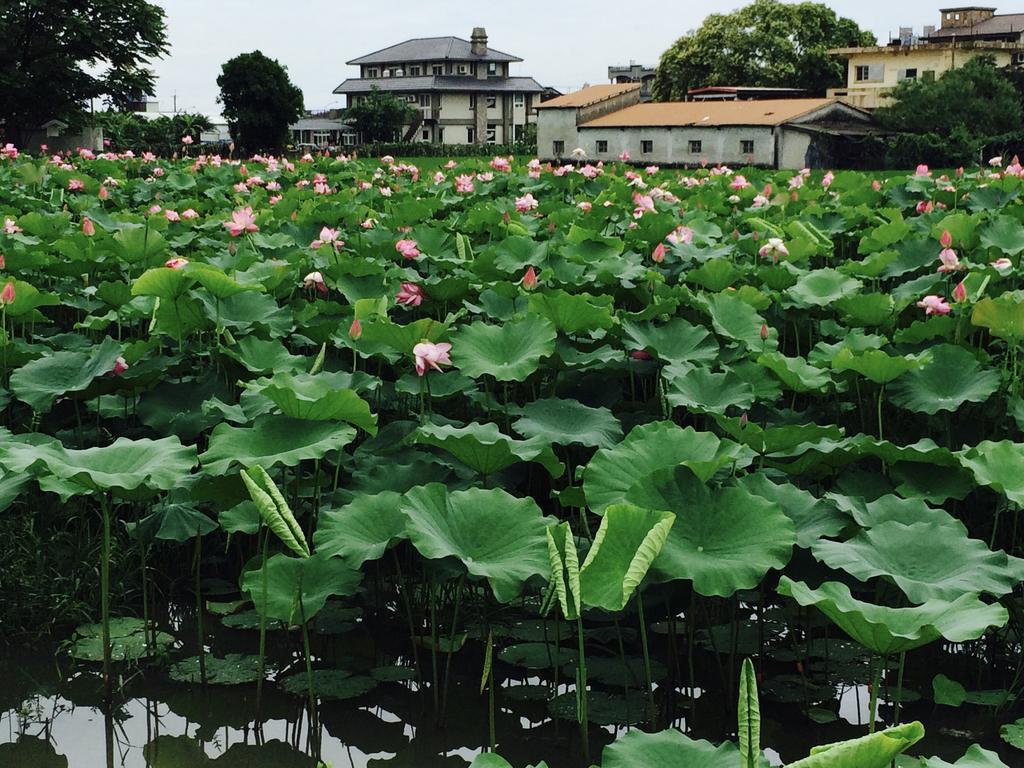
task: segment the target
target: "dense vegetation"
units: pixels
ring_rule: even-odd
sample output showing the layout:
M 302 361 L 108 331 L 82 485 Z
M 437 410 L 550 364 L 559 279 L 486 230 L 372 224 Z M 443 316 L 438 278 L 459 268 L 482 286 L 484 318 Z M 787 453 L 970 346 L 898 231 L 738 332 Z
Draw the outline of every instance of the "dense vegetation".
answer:
M 0 627 L 13 641 L 43 627 L 68 641 L 60 657 L 78 660 L 78 685 L 100 690 L 109 713 L 132 680 L 255 687 L 243 719 L 270 717 L 258 703 L 273 686 L 306 699 L 312 735 L 335 726 L 317 716 L 327 699 L 366 702 L 399 691 L 443 724 L 450 694 L 478 701 L 480 740 L 521 763 L 546 757 L 550 742 L 520 738 L 522 707 L 538 722 L 574 721 L 573 765 L 612 740 L 604 725 L 642 726 L 603 750 L 602 766 L 758 764 L 757 695 L 805 731 L 840 720 L 839 691 L 870 682 L 869 727 L 829 731 L 835 740 L 918 718 L 929 724 L 952 706 L 987 714 L 969 737 L 997 746 L 994 728 L 1017 718 L 1023 668 L 1019 510 L 1024 500 L 1024 402 L 1022 396 L 1024 168 L 1003 162 L 948 178 L 927 171 L 875 181 L 867 174 L 705 169 L 685 174 L 617 165 L 548 166 L 476 159 L 423 175 L 413 165 L 332 158 L 159 161 L 111 155 L 32 159 L 8 147 L 0 164 L 0 561 Z M 911 722 L 793 763 L 801 768 L 881 768 L 924 735 L 920 723 Z M 324 636 L 364 631 L 373 651 L 325 650 Z M 966 765 L 1006 766 L 993 751 L 954 742 Z M 218 623 L 244 634 L 245 656 L 209 640 Z M 196 741 L 165 732 L 146 749 L 195 750 Z M 415 745 L 399 734 L 405 764 L 430 765 Z M 471 684 L 451 682 L 460 660 L 474 669 Z M 267 653 L 272 635 L 288 638 L 286 654 Z M 1005 728 L 1006 752 L 1024 728 Z M 905 765 L 949 766 L 939 757 Z

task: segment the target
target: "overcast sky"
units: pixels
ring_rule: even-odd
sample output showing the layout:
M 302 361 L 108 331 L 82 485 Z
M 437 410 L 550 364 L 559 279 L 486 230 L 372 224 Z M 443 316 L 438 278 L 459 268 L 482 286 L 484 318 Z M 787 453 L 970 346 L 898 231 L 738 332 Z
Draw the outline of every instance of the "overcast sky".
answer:
M 218 115 L 216 78 L 224 61 L 240 53 L 258 49 L 287 66 L 292 81 L 303 90 L 307 109 L 343 106 L 342 98 L 331 91 L 357 70 L 344 62 L 410 38 L 451 35 L 468 38 L 474 25 L 487 28 L 491 47 L 519 56 L 525 62 L 513 66 L 512 75 L 531 76 L 564 92 L 607 81 L 607 66 L 635 61 L 654 67 L 661 53 L 681 34 L 700 25 L 707 13 L 730 11 L 744 4 L 743 0 L 657 0 L 642 2 L 615 0 L 480 0 L 291 0 L 154 0 L 166 10 L 170 55 L 154 64 L 158 79 L 156 90 L 162 110 L 171 110 L 177 95 L 177 108 Z M 875 33 L 881 41 L 898 34 L 899 26 L 913 26 L 918 33 L 925 24 L 939 24 L 938 3 L 915 0 L 828 0 L 827 5 Z

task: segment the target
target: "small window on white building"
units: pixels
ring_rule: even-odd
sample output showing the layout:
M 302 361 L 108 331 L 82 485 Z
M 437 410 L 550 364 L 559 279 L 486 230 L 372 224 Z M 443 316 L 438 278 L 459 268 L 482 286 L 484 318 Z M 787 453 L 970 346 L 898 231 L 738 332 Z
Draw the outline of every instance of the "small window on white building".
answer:
M 516 93 L 514 96 L 514 105 L 517 107 L 523 107 L 525 104 L 525 94 L 521 93 Z
M 423 141 L 429 141 L 430 139 L 430 131 L 425 129 L 422 133 L 422 137 Z
M 702 151 L 702 140 L 689 140 L 688 145 L 690 154 L 700 154 Z
M 487 143 L 492 144 L 496 144 L 496 127 L 489 127 L 486 132 L 486 139 Z
M 471 110 L 475 110 L 476 106 L 476 94 L 469 94 L 469 106 Z
M 378 69 L 375 67 L 368 67 L 366 70 L 366 78 L 374 78 L 378 77 Z
M 641 140 L 641 153 L 648 154 L 653 152 L 653 140 Z
M 420 76 L 421 72 L 420 66 L 416 65 L 410 65 L 409 70 L 409 76 Z
M 457 70 L 459 74 L 464 75 L 468 73 L 468 65 L 464 64 L 459 64 Z
M 487 72 L 489 76 L 493 76 L 497 75 L 497 64 L 494 62 L 488 62 Z
M 439 76 L 444 74 L 444 64 L 433 64 L 431 69 L 434 76 Z
M 486 100 L 487 108 L 491 109 L 496 107 L 497 99 L 496 95 L 487 95 Z
M 417 101 L 417 96 L 414 94 L 410 94 L 406 95 L 406 101 L 409 103 L 416 103 Z
M 419 94 L 418 100 L 419 106 L 424 107 L 429 107 L 431 104 L 431 99 L 430 94 Z
M 557 157 L 563 156 L 565 149 L 565 145 L 564 141 L 559 140 L 555 140 L 553 143 L 553 154 Z
M 740 150 L 742 154 L 746 155 L 750 155 L 754 154 L 754 141 L 745 139 L 740 142 L 741 146 Z
M 898 80 L 913 80 L 917 79 L 918 71 L 916 68 L 909 68 L 902 70 L 897 74 L 899 75 Z
M 608 149 L 608 144 L 607 140 L 596 140 L 596 149 L 597 153 L 607 153 Z
M 471 144 L 475 142 L 475 127 L 467 127 L 467 143 Z

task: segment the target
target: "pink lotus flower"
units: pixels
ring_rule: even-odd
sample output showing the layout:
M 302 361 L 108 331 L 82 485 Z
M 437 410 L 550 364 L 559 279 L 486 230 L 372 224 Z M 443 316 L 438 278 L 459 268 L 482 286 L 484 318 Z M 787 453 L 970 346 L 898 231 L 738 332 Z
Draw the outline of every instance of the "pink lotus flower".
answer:
M 83 217 L 81 227 L 83 234 L 88 237 L 91 237 L 95 235 L 95 227 L 91 219 L 87 217 Z
M 656 263 L 660 263 L 664 261 L 665 256 L 666 252 L 666 248 L 664 243 L 659 243 L 653 250 L 651 258 Z
M 829 171 L 823 176 L 821 184 L 823 188 L 828 189 L 832 184 L 834 180 L 834 175 L 832 171 Z
M 166 173 L 162 167 L 155 167 L 152 172 L 154 176 L 158 178 L 163 176 Z
M 803 176 L 799 174 L 792 176 L 788 181 L 788 188 L 791 190 L 802 188 L 805 180 Z
M 6 267 L 5 258 L 3 254 L 0 254 L 0 271 L 2 271 L 6 269 Z
M 452 345 L 448 343 L 434 343 L 424 340 L 414 346 L 413 351 L 416 372 L 420 376 L 425 375 L 429 367 L 441 373 L 441 365 L 451 365 L 449 353 Z
M 963 281 L 960 281 L 955 287 L 952 293 L 953 300 L 957 303 L 961 303 L 967 300 L 967 293 L 965 285 Z
M 418 284 L 407 282 L 402 282 L 399 290 L 395 298 L 397 303 L 407 306 L 418 306 L 422 303 L 424 296 L 423 290 Z
M 515 202 L 516 211 L 520 213 L 526 213 L 537 208 L 539 204 L 530 192 L 516 199 Z
M 441 171 L 437 171 L 434 175 L 434 183 L 438 185 L 444 183 L 445 179 L 445 174 Z
M 769 204 L 769 199 L 763 195 L 756 195 L 753 199 L 751 207 L 754 208 L 758 208 L 767 207 Z
M 101 186 L 98 193 L 99 200 L 106 200 L 109 196 L 109 192 L 107 188 Z
M 493 173 L 489 171 L 478 174 L 478 178 L 481 182 L 485 182 L 485 183 L 493 181 L 494 177 Z
M 16 159 L 20 153 L 13 143 L 6 143 L 4 147 L 0 151 L 0 156 L 11 159 Z M 45 145 L 40 145 L 41 152 L 45 152 L 46 148 Z
M 473 193 L 474 189 L 473 177 L 469 175 L 463 174 L 457 176 L 455 180 L 455 192 L 462 194 L 469 194 Z
M 189 208 L 181 213 L 181 218 L 188 220 L 192 220 L 197 219 L 199 215 L 193 208 Z
M 536 272 L 533 266 L 530 266 L 527 270 L 522 279 L 521 284 L 524 290 L 531 291 L 535 289 L 538 285 L 538 280 Z
M 926 316 L 935 314 L 940 315 L 949 314 L 951 308 L 945 300 L 945 299 L 936 295 L 928 295 L 916 304 L 919 308 L 925 308 Z
M 509 172 L 511 169 L 511 162 L 506 158 L 495 156 L 490 163 L 490 167 L 496 171 L 505 172 Z
M 919 164 L 916 168 L 915 172 L 915 176 L 926 177 L 931 175 L 928 165 L 924 164 Z
M 734 190 L 741 190 L 751 185 L 742 175 L 735 175 L 728 186 Z
M 934 203 L 930 200 L 917 202 L 916 209 L 917 214 L 927 214 L 932 212 L 934 208 Z
M 646 213 L 655 211 L 655 205 L 652 197 L 648 195 L 643 195 L 635 192 L 633 196 L 633 201 L 635 205 L 633 216 L 636 219 L 640 219 Z
M 177 222 L 181 220 L 180 214 L 176 210 L 166 209 L 165 212 L 165 218 L 170 222 Z
M 1013 269 L 1013 262 L 1008 258 L 1002 257 L 991 262 L 991 266 L 997 270 L 1001 274 L 1005 274 Z
M 1002 166 L 1003 159 L 1002 156 L 994 156 L 988 160 L 989 166 L 994 167 L 998 167 Z
M 13 282 L 8 282 L 0 293 L 0 305 L 8 305 L 14 303 L 16 299 L 16 292 Z
M 650 165 L 645 168 L 645 172 L 649 175 L 654 175 L 658 173 L 660 169 L 660 167 L 656 165 Z
M 632 359 L 641 360 L 650 360 L 654 358 L 650 353 L 645 350 L 641 349 L 633 350 L 628 354 Z
M 877 192 L 882 190 L 882 186 L 879 180 L 873 180 L 871 184 L 872 189 Z
M 179 270 L 184 268 L 189 263 L 188 259 L 181 257 L 173 257 L 165 262 L 164 267 L 175 270 Z
M 356 316 L 349 328 L 348 334 L 351 339 L 358 340 L 362 335 L 362 329 L 360 321 Z
M 3 230 L 4 234 L 12 235 L 23 231 L 21 227 L 17 225 L 13 219 L 9 218 L 4 218 Z
M 761 258 L 766 258 L 771 257 L 773 261 L 777 262 L 780 257 L 788 257 L 789 253 L 782 239 L 773 237 L 768 239 L 766 243 L 759 249 L 758 253 Z
M 121 375 L 129 368 L 128 364 L 122 356 L 118 356 L 113 367 L 106 375 L 112 377 Z
M 328 289 L 322 275 L 319 271 L 315 271 L 306 275 L 303 280 L 303 287 L 306 289 L 315 289 L 323 295 L 327 295 Z
M 457 165 L 456 161 L 452 159 L 450 159 L 444 166 L 445 168 L 449 170 L 454 169 Z
M 759 333 L 761 341 L 767 341 L 769 334 L 769 329 L 766 323 L 762 323 Z
M 191 135 L 186 135 L 181 138 L 182 144 L 188 146 L 192 144 L 194 140 Z
M 68 181 L 67 188 L 70 191 L 75 192 L 84 190 L 85 186 L 84 182 L 78 179 L 73 178 Z
M 683 243 L 688 244 L 692 242 L 693 232 L 691 228 L 684 226 L 679 226 L 672 232 L 667 235 L 666 238 L 670 243 L 675 244 Z
M 940 265 L 938 271 L 944 273 L 949 273 L 954 272 L 962 268 L 957 255 L 953 249 L 949 248 L 945 248 L 939 253 Z
M 577 208 L 578 208 L 585 213 L 592 211 L 592 203 L 588 201 L 582 201 L 577 203 Z
M 953 242 L 952 236 L 948 229 L 942 231 L 940 238 L 940 245 L 944 248 L 949 248 L 952 246 Z
M 339 239 L 340 234 L 339 230 L 323 227 L 319 235 L 319 238 L 311 242 L 310 247 L 313 249 L 318 249 L 326 244 L 332 244 L 336 252 L 344 246 L 344 241 Z
M 629 151 L 623 151 L 618 157 L 619 161 L 624 162 L 629 162 L 631 158 Z
M 255 223 L 255 216 L 251 207 L 247 206 L 233 212 L 231 220 L 223 223 L 224 227 L 229 230 L 231 236 L 236 237 L 246 233 L 256 232 L 260 229 Z
M 418 258 L 421 254 L 416 241 L 412 239 L 402 239 L 397 242 L 395 248 L 405 258 L 410 260 Z

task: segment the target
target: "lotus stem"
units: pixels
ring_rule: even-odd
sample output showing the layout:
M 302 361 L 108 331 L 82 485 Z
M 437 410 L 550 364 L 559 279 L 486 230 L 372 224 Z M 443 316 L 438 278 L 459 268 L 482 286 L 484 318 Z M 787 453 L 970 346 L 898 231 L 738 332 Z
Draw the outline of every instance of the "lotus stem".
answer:
M 197 527 L 195 542 L 194 567 L 195 573 L 196 617 L 199 663 L 201 684 L 205 686 L 206 682 L 205 647 L 205 642 L 203 620 L 203 606 L 201 574 L 202 540 L 201 529 Z
M 409 627 L 411 647 L 412 651 L 417 683 L 418 687 L 422 685 L 422 678 L 418 654 L 418 648 L 412 612 L 407 590 L 400 563 L 396 550 L 392 547 L 391 551 L 396 570 L 401 598 L 404 606 Z
M 643 598 L 642 594 L 638 589 L 637 594 L 638 617 L 640 629 L 642 653 L 643 657 L 648 698 L 648 705 L 649 709 L 648 714 L 649 721 L 653 723 L 656 719 L 655 715 L 656 711 L 653 689 L 653 683 L 651 667 Z
M 104 697 L 108 708 L 112 700 L 112 690 L 110 620 L 109 609 L 110 597 L 109 593 L 111 545 L 111 519 L 110 501 L 105 493 L 101 493 L 101 506 L 103 525 L 101 570 L 101 622 L 102 632 Z
M 313 682 L 311 660 L 311 654 L 308 627 L 302 597 L 301 574 L 298 589 L 298 598 L 303 644 L 303 650 L 307 679 L 308 695 L 310 711 L 310 737 L 312 740 L 312 734 L 318 720 L 315 691 Z M 313 758 L 319 758 L 318 754 Z
M 449 686 L 451 663 L 455 643 L 454 641 L 463 589 L 465 581 L 464 573 L 459 579 L 456 589 L 451 627 L 449 635 L 449 646 L 447 652 L 441 709 L 442 718 L 446 717 L 447 702 Z
M 590 760 L 589 743 L 588 696 L 587 689 L 588 685 L 585 655 L 585 646 L 582 617 L 576 617 L 577 627 L 578 651 L 579 654 L 576 683 L 577 713 L 580 730 L 585 762 L 589 764 Z
M 869 734 L 873 734 L 876 729 L 876 720 L 877 712 L 878 694 L 881 682 L 882 670 L 885 665 L 885 655 L 880 659 L 873 657 L 873 662 L 879 662 L 875 667 L 872 674 L 872 678 L 869 702 Z
M 878 437 L 880 441 L 884 440 L 882 407 L 884 396 L 884 385 L 881 385 L 879 389 L 877 400 L 877 419 Z
M 897 691 L 896 700 L 894 706 L 894 726 L 900 725 L 904 673 L 906 652 L 901 650 L 899 658 L 897 681 Z
M 265 674 L 266 630 L 266 613 L 268 602 L 268 576 L 267 567 L 268 545 L 270 532 L 268 527 L 263 533 L 261 577 L 262 585 L 262 610 L 259 610 L 259 652 L 257 690 L 256 696 L 257 722 L 261 719 L 262 690 Z
M 431 645 L 432 681 L 431 685 L 434 702 L 435 716 L 439 713 L 440 709 L 439 702 L 438 683 L 437 645 L 438 639 L 436 613 L 436 599 L 435 587 L 432 578 L 429 590 L 430 607 Z

